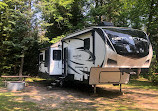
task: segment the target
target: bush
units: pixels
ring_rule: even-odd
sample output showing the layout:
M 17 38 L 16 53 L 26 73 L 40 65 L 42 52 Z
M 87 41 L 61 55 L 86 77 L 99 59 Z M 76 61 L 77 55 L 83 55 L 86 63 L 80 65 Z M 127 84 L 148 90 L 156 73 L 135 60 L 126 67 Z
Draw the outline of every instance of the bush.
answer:
M 158 85 L 158 75 L 154 75 L 154 73 L 151 78 L 152 82 L 156 85 Z
M 153 83 L 157 85 L 158 83 L 158 74 L 154 74 L 157 73 L 158 73 L 158 65 L 157 67 L 158 60 L 157 62 L 156 57 L 154 54 L 153 57 L 150 68 L 149 69 L 149 74 L 148 79 L 153 82 Z

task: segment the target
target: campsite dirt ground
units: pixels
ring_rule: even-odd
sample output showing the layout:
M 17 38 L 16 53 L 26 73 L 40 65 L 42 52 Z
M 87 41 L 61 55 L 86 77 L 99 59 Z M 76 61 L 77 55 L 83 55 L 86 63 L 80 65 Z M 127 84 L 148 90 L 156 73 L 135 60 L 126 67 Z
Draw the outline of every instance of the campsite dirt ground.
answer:
M 144 89 L 133 87 L 123 86 L 123 94 L 119 92 L 119 87 L 115 87 L 111 85 L 106 85 L 98 86 L 97 93 L 97 95 L 93 95 L 91 91 L 86 87 L 83 87 L 85 86 L 79 88 L 75 87 L 61 88 L 55 88 L 51 90 L 47 90 L 45 85 L 44 85 L 32 83 L 30 85 L 26 87 L 24 91 L 20 92 L 14 92 L 13 94 L 19 97 L 14 100 L 17 101 L 29 101 L 35 103 L 39 109 L 46 111 L 52 110 L 63 111 L 110 111 L 127 111 L 131 110 L 136 111 L 158 111 L 158 90 L 152 90 Z M 0 92 L 6 92 L 5 88 L 2 90 L 1 88 Z

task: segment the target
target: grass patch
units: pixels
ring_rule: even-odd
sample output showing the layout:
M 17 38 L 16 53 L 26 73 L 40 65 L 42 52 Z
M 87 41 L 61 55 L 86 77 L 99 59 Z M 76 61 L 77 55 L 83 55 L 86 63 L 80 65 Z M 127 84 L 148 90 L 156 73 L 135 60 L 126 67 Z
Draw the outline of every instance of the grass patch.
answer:
M 126 86 L 134 87 L 143 89 L 147 89 L 158 90 L 158 86 L 156 86 L 151 82 L 148 80 L 144 78 L 140 78 L 138 79 L 131 79 L 127 85 Z
M 154 109 L 150 109 L 140 106 L 139 105 L 136 100 L 131 97 L 123 97 L 118 94 L 114 92 L 107 91 L 107 94 L 105 94 L 106 96 L 101 97 L 89 98 L 90 102 L 84 101 L 75 101 L 81 99 L 85 100 L 83 99 L 85 98 L 78 98 L 78 96 L 72 100 L 66 100 L 61 103 L 60 104 L 61 107 L 57 108 L 52 108 L 52 111 L 154 111 Z M 23 100 L 25 100 L 25 96 L 17 96 L 13 95 L 14 93 L 9 92 L 1 93 L 0 91 L 0 111 L 43 111 L 41 110 L 45 111 L 47 110 L 47 106 L 40 106 L 40 104 L 38 105 L 32 102 L 27 102 Z M 149 89 L 154 90 L 158 90 L 158 87 L 153 85 L 153 83 L 148 81 L 147 79 L 141 78 L 139 79 L 131 79 L 129 83 L 130 84 L 125 85 L 125 86 L 134 88 Z M 45 79 L 37 78 L 28 78 L 27 81 L 32 82 L 39 82 L 44 80 Z M 0 77 L 0 88 L 3 89 L 4 85 L 1 81 L 2 81 Z M 55 100 L 59 98 L 54 97 L 50 97 L 50 99 L 54 99 Z M 105 90 L 104 93 L 106 93 Z M 31 97 L 31 95 L 28 96 Z
M 0 88 L 4 87 L 4 83 L 1 81 L 3 81 L 1 77 L 0 80 Z
M 40 81 L 47 80 L 42 78 L 36 77 L 29 77 L 31 78 L 26 78 L 25 82 L 26 81 L 29 82 Z
M 3 92 L 3 94 L 0 90 L 0 111 L 45 111 L 45 109 L 40 108 L 37 106 L 38 105 L 32 102 L 28 102 L 24 101 L 25 96 L 16 96 L 12 95 L 15 93 L 11 92 Z M 3 80 L 4 79 L 0 78 L 0 89 L 4 88 L 4 83 L 2 82 Z M 42 79 L 36 78 L 31 78 L 32 81 L 37 80 L 35 81 L 39 81 Z
M 19 98 L 24 98 L 22 97 L 13 96 L 12 93 L 6 92 L 8 93 L 0 93 L 0 111 L 40 111 L 43 109 L 39 109 L 36 105 L 35 103 L 30 102 L 26 102 L 21 99 L 19 100 L 15 100 Z
M 116 100 L 118 101 L 114 101 L 111 99 L 105 98 L 104 100 L 100 100 L 102 101 L 105 103 L 103 104 L 99 104 L 100 101 L 98 102 L 94 101 L 93 104 L 94 105 L 91 105 L 85 102 L 65 102 L 61 105 L 63 106 L 58 109 L 54 109 L 56 110 L 59 111 L 57 110 L 61 111 L 59 110 L 66 111 L 155 111 L 157 110 L 143 108 L 139 107 L 137 107 L 137 103 L 133 103 L 132 101 L 132 104 L 128 104 L 127 106 L 126 102 L 128 102 L 128 100 L 126 101 L 122 101 L 122 99 Z
M 154 90 L 158 91 L 158 85 L 156 85 L 152 82 L 145 78 L 141 77 L 138 79 L 132 79 L 134 78 L 130 79 L 130 80 L 128 84 L 123 84 L 123 88 L 124 86 L 129 87 L 142 89 L 153 90 Z M 106 86 L 111 87 L 112 87 L 114 86 L 110 84 L 106 84 Z M 118 87 L 120 86 L 116 86 L 114 87 Z
M 81 102 L 72 102 L 68 101 L 70 102 L 66 101 L 62 103 L 62 107 L 59 109 L 57 110 L 68 111 L 97 111 L 95 106 L 89 105 L 87 103 Z

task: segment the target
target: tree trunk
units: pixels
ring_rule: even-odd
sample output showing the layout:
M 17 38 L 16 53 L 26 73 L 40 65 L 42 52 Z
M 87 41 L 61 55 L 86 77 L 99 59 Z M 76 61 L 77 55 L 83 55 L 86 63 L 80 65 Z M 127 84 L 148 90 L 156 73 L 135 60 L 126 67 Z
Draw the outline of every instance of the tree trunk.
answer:
M 24 58 L 25 57 L 21 57 L 21 63 L 19 72 L 19 76 L 22 76 L 23 70 Z
M 15 63 L 14 69 L 14 73 L 16 76 L 17 71 L 16 73 L 17 69 L 16 71 L 16 65 Z
M 152 22 L 153 14 L 154 9 L 153 11 L 154 0 L 152 0 L 150 5 L 149 14 L 147 28 L 147 34 L 150 35 L 150 30 L 151 26 L 150 28 Z
M 102 15 L 99 15 L 99 22 L 98 23 L 102 22 Z M 103 0 L 100 0 L 100 6 L 103 6 Z

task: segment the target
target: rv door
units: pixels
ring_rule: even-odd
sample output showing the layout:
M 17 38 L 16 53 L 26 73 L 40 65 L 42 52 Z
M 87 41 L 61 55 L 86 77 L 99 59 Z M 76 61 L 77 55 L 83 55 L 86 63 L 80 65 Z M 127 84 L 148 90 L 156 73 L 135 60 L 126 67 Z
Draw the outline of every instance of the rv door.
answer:
M 51 51 L 51 55 L 50 59 L 51 57 L 50 66 L 50 75 L 62 75 L 62 66 L 61 53 L 61 49 L 59 48 L 52 48 Z

